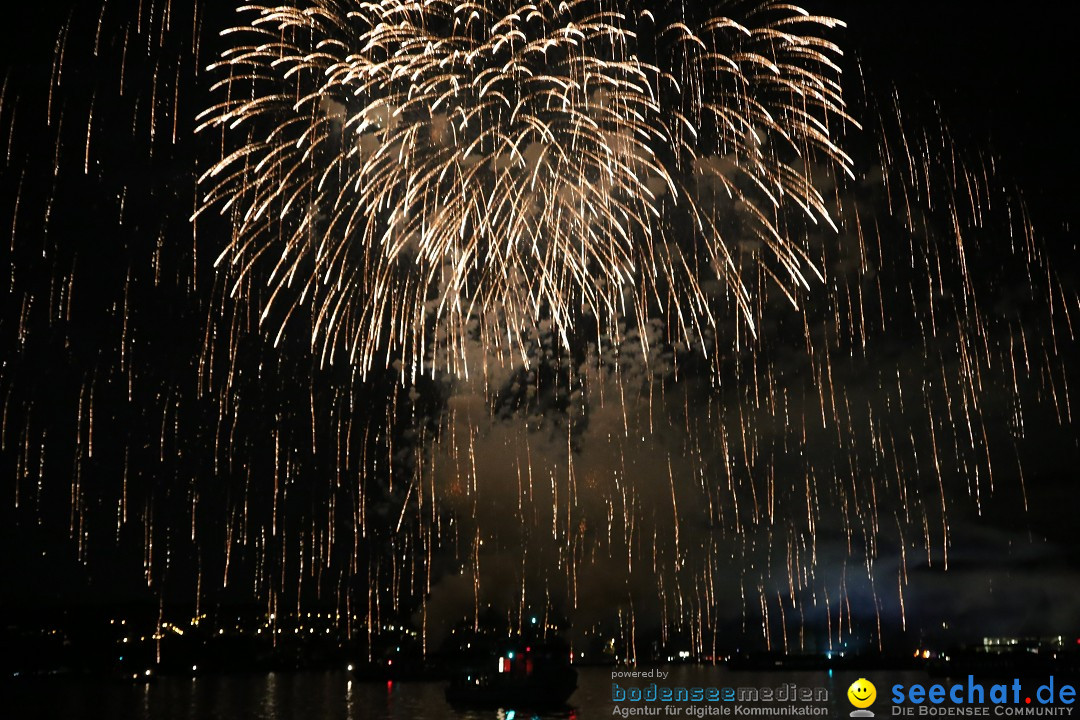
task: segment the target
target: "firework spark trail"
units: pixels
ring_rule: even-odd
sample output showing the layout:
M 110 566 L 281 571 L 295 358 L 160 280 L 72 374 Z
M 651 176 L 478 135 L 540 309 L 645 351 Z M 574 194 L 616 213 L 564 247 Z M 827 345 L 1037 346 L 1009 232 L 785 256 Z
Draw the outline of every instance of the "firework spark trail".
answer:
M 561 5 L 331 2 L 241 7 L 248 22 L 229 32 L 199 136 L 181 118 L 182 97 L 201 81 L 202 9 L 182 24 L 169 3 L 141 3 L 111 39 L 105 9 L 94 15 L 94 54 L 120 53 L 120 111 L 96 88 L 80 106 L 65 87 L 79 23 L 64 22 L 46 108 L 56 143 L 33 158 L 17 149 L 28 109 L 15 80 L 0 93 L 14 197 L 5 347 L 1 444 L 19 511 L 38 515 L 58 492 L 69 509 L 62 530 L 85 563 L 138 526 L 147 584 L 159 585 L 184 554 L 197 558 L 197 599 L 242 580 L 273 614 L 311 598 L 331 600 L 371 638 L 385 622 L 419 610 L 425 632 L 496 605 L 519 628 L 530 611 L 570 614 L 579 628 L 617 632 L 630 658 L 639 623 L 658 621 L 714 655 L 719 619 L 743 613 L 775 647 L 804 647 L 806 625 L 825 625 L 836 644 L 857 630 L 869 606 L 881 623 L 882 557 L 893 554 L 901 619 L 910 562 L 947 562 L 952 516 L 967 502 L 980 511 L 1003 467 L 1008 477 L 1029 415 L 1050 407 L 1059 422 L 1071 423 L 1065 358 L 1076 294 L 1060 283 L 1021 202 L 1003 192 L 991 159 L 958 150 L 944 124 L 911 123 L 900 97 L 854 102 L 877 156 L 849 158 L 842 149 L 857 128 L 842 99 L 837 47 L 821 36 L 838 23 L 777 4 L 730 4 L 730 17 L 701 17 L 656 4 L 579 2 Z M 126 177 L 116 190 L 116 226 L 124 235 L 126 265 L 111 274 L 119 290 L 103 310 L 82 302 L 92 260 L 62 244 L 56 224 L 72 174 L 108 184 L 109 125 L 127 111 L 133 140 L 159 159 L 173 143 L 193 142 L 210 161 L 198 197 L 148 194 Z M 173 286 L 199 317 L 193 343 L 156 339 L 158 289 Z M 71 383 L 47 393 L 33 368 L 52 335 L 81 352 Z M 166 240 L 193 208 L 201 233 L 188 250 Z M 132 228 L 127 207 L 161 203 L 160 228 Z M 91 482 L 113 457 L 124 469 L 112 485 Z M 164 345 L 178 360 L 162 370 L 147 361 Z M 108 330 L 88 340 L 73 328 L 96 323 Z M 166 509 L 178 500 L 190 513 L 179 522 Z M 103 520 L 93 510 L 104 500 L 119 500 Z M 114 437 L 97 428 L 128 418 Z M 460 577 L 466 604 L 449 601 Z M 218 211 L 230 236 L 217 242 Z
M 700 347 L 722 317 L 711 283 L 732 299 L 752 328 L 757 321 L 749 278 L 759 270 L 784 287 L 792 302 L 818 271 L 787 228 L 787 214 L 803 212 L 814 222 L 832 223 L 828 206 L 809 174 L 815 163 L 849 174 L 851 161 L 832 137 L 847 119 L 840 91 L 839 49 L 815 33 L 840 23 L 773 2 L 752 8 L 740 22 L 722 15 L 693 18 L 642 2 L 611 6 L 591 0 L 562 3 L 341 2 L 322 0 L 293 6 L 243 6 L 251 20 L 227 33 L 232 46 L 217 65 L 219 103 L 204 113 L 201 130 L 223 136 L 222 157 L 200 181 L 207 190 L 200 212 L 219 207 L 233 219 L 233 239 L 218 260 L 232 275 L 236 294 L 251 274 L 266 278 L 272 291 L 260 317 L 284 324 L 300 303 L 313 309 L 312 346 L 330 361 L 339 346 L 364 370 L 403 354 L 408 360 L 402 372 L 413 378 L 429 353 L 425 328 L 444 325 L 451 371 L 461 372 L 462 344 L 476 318 L 505 355 L 528 358 L 523 339 L 538 322 L 550 319 L 567 349 L 582 317 L 594 318 L 602 333 L 611 333 L 627 315 L 640 330 L 654 313 L 670 316 L 673 339 Z M 734 208 L 744 219 L 739 243 L 760 246 L 754 253 L 758 267 L 747 273 L 720 227 Z

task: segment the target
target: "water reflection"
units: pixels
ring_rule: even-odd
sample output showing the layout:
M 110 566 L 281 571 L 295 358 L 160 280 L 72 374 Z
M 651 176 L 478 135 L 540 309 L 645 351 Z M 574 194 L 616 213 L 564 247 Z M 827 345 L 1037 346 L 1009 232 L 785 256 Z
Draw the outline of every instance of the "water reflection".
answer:
M 610 668 L 582 668 L 579 673 L 579 688 L 564 710 L 536 713 L 517 709 L 487 710 L 454 710 L 445 700 L 443 683 L 413 682 L 358 682 L 347 672 L 305 673 L 273 673 L 262 675 L 201 675 L 194 677 L 160 677 L 154 682 L 140 685 L 69 679 L 32 680 L 16 684 L 4 704 L 3 717 L 67 720 L 94 720 L 104 716 L 119 720 L 566 720 L 612 717 Z M 672 668 L 668 683 L 679 686 L 741 686 L 776 687 L 789 682 L 828 689 L 832 698 L 842 699 L 843 691 L 852 680 L 843 673 L 810 672 L 806 673 L 730 673 L 720 668 L 681 666 Z M 889 673 L 889 678 L 901 683 L 904 673 Z M 830 706 L 830 716 L 837 716 L 839 705 Z

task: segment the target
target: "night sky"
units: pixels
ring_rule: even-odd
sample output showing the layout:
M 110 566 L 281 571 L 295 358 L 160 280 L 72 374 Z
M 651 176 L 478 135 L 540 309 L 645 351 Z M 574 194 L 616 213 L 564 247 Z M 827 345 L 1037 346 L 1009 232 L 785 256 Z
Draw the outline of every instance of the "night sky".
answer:
M 401 387 L 395 367 L 377 368 L 365 379 L 345 360 L 321 365 L 301 327 L 275 346 L 272 333 L 255 330 L 260 289 L 252 306 L 228 297 L 213 263 L 229 231 L 228 219 L 212 212 L 192 228 L 196 174 L 206 169 L 207 143 L 193 136 L 194 117 L 211 99 L 205 67 L 223 45 L 215 32 L 234 20 L 222 2 L 202 10 L 199 30 L 177 2 L 169 31 L 137 27 L 134 2 L 80 3 L 47 0 L 4 10 L 0 110 L 0 227 L 14 230 L 0 251 L 5 290 L 0 311 L 0 528 L 0 602 L 6 608 L 174 603 L 254 603 L 269 610 L 301 603 L 371 613 L 369 585 L 386 583 L 402 617 L 419 617 L 419 578 L 430 573 L 430 625 L 451 624 L 471 614 L 475 588 L 462 557 L 483 556 L 487 601 L 515 604 L 522 571 L 539 585 L 528 606 L 562 578 L 560 543 L 518 526 L 507 506 L 518 490 L 486 493 L 470 507 L 460 486 L 438 475 L 458 460 L 446 443 L 426 451 L 425 444 L 483 403 L 483 390 L 442 379 Z M 808 439 L 781 419 L 735 419 L 751 375 L 731 369 L 715 384 L 701 358 L 660 353 L 687 377 L 666 385 L 673 400 L 661 419 L 697 428 L 692 443 L 667 426 L 632 451 L 595 443 L 615 410 L 595 405 L 569 369 L 586 361 L 546 346 L 537 352 L 550 366 L 499 376 L 494 410 L 479 450 L 494 482 L 509 488 L 527 444 L 534 462 L 566 473 L 558 454 L 571 444 L 583 488 L 620 454 L 637 458 L 627 475 L 660 474 L 659 490 L 640 490 L 646 510 L 691 486 L 698 464 L 721 486 L 716 428 L 749 423 L 764 449 L 753 480 L 729 496 L 743 500 L 775 481 L 778 515 L 805 513 L 804 472 L 857 468 L 817 510 L 815 561 L 796 560 L 803 620 L 818 636 L 829 631 L 819 589 L 843 587 L 856 640 L 870 645 L 878 615 L 886 638 L 975 637 L 995 633 L 1080 634 L 1080 539 L 1074 518 L 1080 495 L 1074 469 L 1080 448 L 1064 387 L 1078 387 L 1076 343 L 1067 336 L 1063 305 L 1077 318 L 1076 169 L 1080 163 L 1069 94 L 1076 65 L 1067 3 L 853 2 L 810 4 L 849 23 L 831 36 L 845 51 L 846 93 L 857 97 L 860 72 L 876 99 L 899 91 L 906 127 L 947 128 L 960 151 L 994 168 L 988 197 L 1021 192 L 1060 298 L 1053 324 L 1027 293 L 1042 294 L 1005 239 L 1013 204 L 990 201 L 994 216 L 979 233 L 969 269 L 994 318 L 987 335 L 997 354 L 1022 335 L 1032 350 L 1026 378 L 986 370 L 975 416 L 975 449 L 941 444 L 941 485 L 925 470 L 936 459 L 920 408 L 962 407 L 936 383 L 959 366 L 950 337 L 920 346 L 921 307 L 901 290 L 921 271 L 898 254 L 887 271 L 916 312 L 891 322 L 871 351 L 835 361 L 835 382 L 851 406 L 871 407 L 911 462 L 901 470 L 865 449 L 878 446 L 855 412 L 850 437 L 838 442 L 832 425 Z M 727 591 L 713 602 L 715 625 L 761 641 L 761 595 L 775 604 L 788 578 L 783 537 L 807 537 L 801 520 L 735 531 L 691 507 L 675 510 L 683 536 L 656 552 L 694 564 L 700 537 L 731 550 Z M 552 604 L 581 630 L 610 622 L 630 596 L 645 629 L 661 623 L 654 575 L 626 578 L 602 563 L 580 585 L 576 612 L 556 593 Z M 763 331 L 763 358 L 731 360 L 737 368 L 757 367 L 796 397 L 815 385 L 802 352 L 802 320 L 778 310 Z M 417 501 L 408 476 L 434 457 L 445 517 L 431 556 L 421 545 L 432 528 L 403 510 Z M 594 541 L 606 479 L 582 503 L 581 544 Z M 863 170 L 853 204 L 868 217 L 884 204 Z M 897 367 L 908 371 L 904 411 L 877 384 Z M 890 478 L 911 472 L 916 520 L 903 522 L 905 496 Z M 898 226 L 882 222 L 883 254 L 907 252 Z M 943 570 L 941 502 L 948 503 L 949 570 Z M 473 532 L 498 541 L 501 552 L 469 550 Z M 877 148 L 855 132 L 856 167 Z M 665 533 L 671 524 L 644 510 L 642 525 Z M 929 388 L 920 396 L 919 365 L 929 351 Z M 931 236 L 949 224 L 933 214 L 921 231 Z M 880 522 L 859 511 L 871 490 Z M 993 456 L 993 493 L 981 469 L 986 455 Z M 930 550 L 923 549 L 919 511 L 927 516 Z M 809 303 L 809 317 L 828 320 L 827 306 Z M 872 571 L 861 570 L 870 545 L 878 553 Z M 1016 402 L 1024 407 L 1022 440 L 1016 435 Z M 622 581 L 631 589 L 619 597 L 602 588 Z M 680 457 L 689 443 L 701 448 L 701 458 Z

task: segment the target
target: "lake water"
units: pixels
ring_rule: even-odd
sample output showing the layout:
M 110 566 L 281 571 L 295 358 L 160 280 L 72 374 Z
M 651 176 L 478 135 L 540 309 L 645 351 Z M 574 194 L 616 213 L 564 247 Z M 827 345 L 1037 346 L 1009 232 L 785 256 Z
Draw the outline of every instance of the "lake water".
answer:
M 360 683 L 344 672 L 304 673 L 273 673 L 265 675 L 224 675 L 189 678 L 167 676 L 145 685 L 95 682 L 65 678 L 17 681 L 7 685 L 0 703 L 0 717 L 58 720 L 96 720 L 103 717 L 118 720 L 325 720 L 348 719 L 379 720 L 584 720 L 613 717 L 612 668 L 583 668 L 579 670 L 579 688 L 564 711 L 541 714 L 507 711 L 456 711 L 445 702 L 442 683 Z M 711 667 L 677 666 L 666 669 L 672 674 L 658 684 L 674 687 L 732 687 L 777 688 L 793 682 L 800 688 L 827 688 L 830 698 L 826 713 L 818 717 L 846 718 L 852 709 L 845 698 L 848 686 L 858 677 L 858 673 L 844 672 L 739 673 Z M 864 673 L 876 684 L 879 699 L 874 708 L 878 718 L 890 717 L 889 689 L 895 683 L 933 684 L 923 673 L 878 671 Z M 623 685 L 647 686 L 652 680 L 615 680 Z M 690 717 L 684 703 L 678 717 Z

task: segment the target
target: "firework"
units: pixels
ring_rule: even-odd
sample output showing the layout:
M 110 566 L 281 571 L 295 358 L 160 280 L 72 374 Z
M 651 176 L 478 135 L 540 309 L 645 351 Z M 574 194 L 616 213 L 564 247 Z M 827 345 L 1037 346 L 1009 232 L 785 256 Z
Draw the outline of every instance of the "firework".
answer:
M 336 604 L 342 628 L 372 638 L 386 622 L 417 616 L 424 635 L 495 608 L 519 629 L 532 612 L 572 617 L 577 629 L 615 637 L 632 659 L 639 622 L 688 636 L 696 653 L 715 657 L 724 618 L 745 617 L 773 647 L 806 649 L 807 628 L 826 627 L 830 644 L 857 634 L 881 641 L 883 614 L 905 619 L 909 564 L 948 565 L 954 518 L 980 510 L 1004 477 L 1017 477 L 1027 417 L 1041 413 L 1071 424 L 1066 356 L 1076 295 L 1061 283 L 1024 209 L 985 156 L 958 149 L 944 123 L 895 96 L 879 102 L 842 83 L 832 21 L 781 3 L 729 3 L 710 13 L 670 3 L 293 2 L 271 7 L 244 4 L 208 73 L 203 55 L 213 29 L 197 3 L 188 19 L 169 4 L 112 2 L 88 21 L 63 23 L 43 109 L 19 103 L 15 79 L 0 90 L 14 200 L 3 338 L 1 456 L 11 472 L 17 514 L 49 518 L 47 507 L 66 506 L 62 526 L 85 563 L 114 543 L 140 546 L 147 585 L 193 577 L 197 604 L 241 583 L 274 614 L 312 600 Z M 80 180 L 109 198 L 100 214 L 117 231 L 114 243 L 87 253 L 83 225 L 69 225 Z M 100 56 L 105 81 L 80 95 L 72 58 Z M 50 142 L 22 157 L 19 139 L 38 110 L 48 121 Z M 70 378 L 58 383 L 39 370 L 58 347 L 71 361 Z M 174 179 L 155 188 L 115 158 L 133 144 L 148 176 Z
M 249 23 L 229 31 L 230 47 L 216 66 L 218 104 L 203 113 L 201 130 L 221 136 L 221 159 L 203 175 L 203 209 L 219 208 L 231 218 L 232 240 L 219 259 L 238 294 L 253 275 L 271 289 L 260 316 L 284 326 L 299 304 L 312 308 L 311 344 L 328 360 L 338 347 L 365 370 L 403 355 L 413 377 L 437 348 L 427 347 L 432 329 L 453 370 L 461 372 L 462 344 L 470 331 L 482 333 L 490 346 L 524 359 L 531 329 L 550 320 L 566 349 L 584 317 L 604 336 L 616 332 L 623 317 L 641 329 L 656 314 L 670 319 L 670 339 L 700 347 L 734 307 L 753 327 L 755 278 L 765 272 L 794 300 L 813 275 L 821 276 L 787 219 L 797 212 L 814 222 L 833 223 L 812 173 L 850 173 L 850 161 L 833 138 L 846 121 L 836 61 L 840 51 L 818 33 L 840 23 L 781 4 L 731 4 L 732 16 L 684 12 L 664 3 L 575 1 L 570 3 L 322 2 L 242 7 Z

